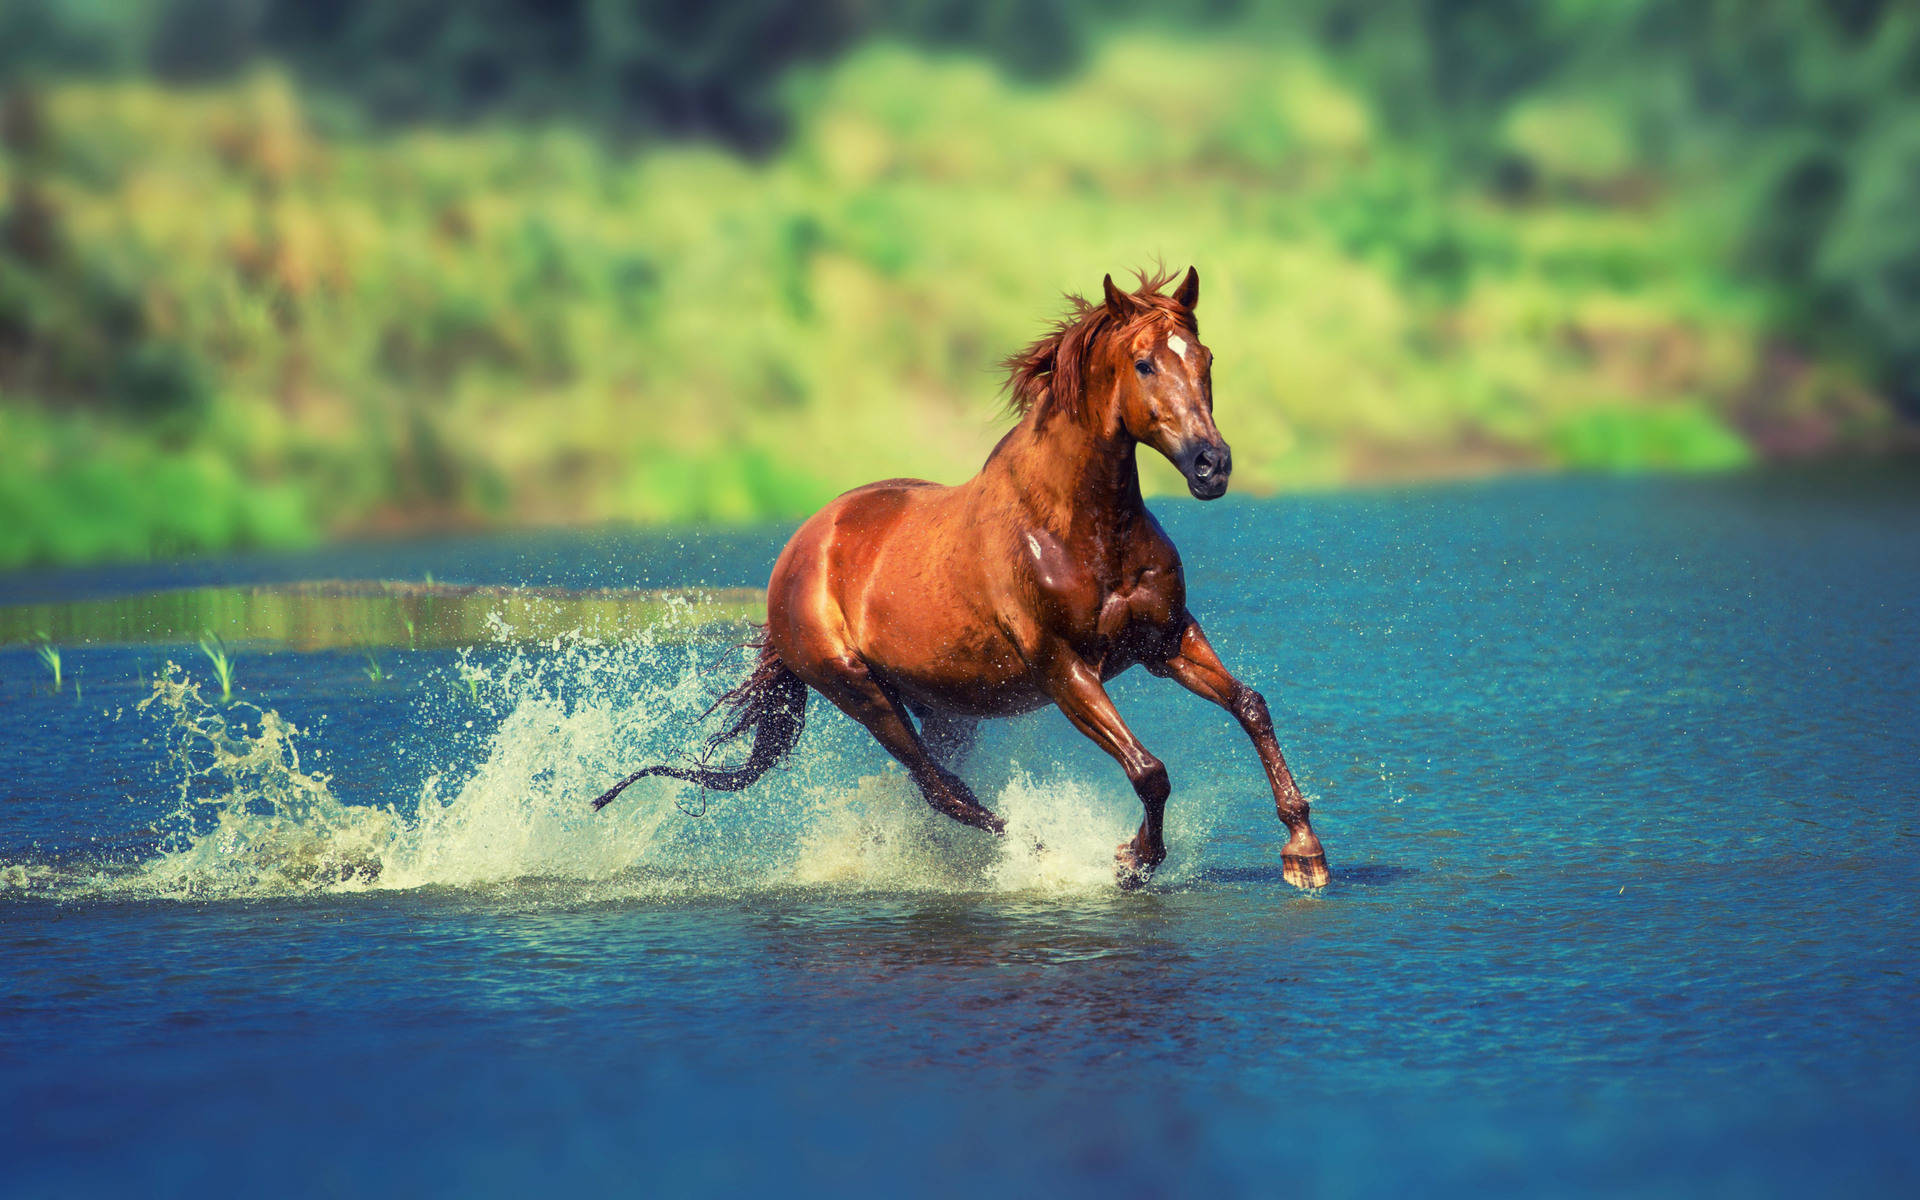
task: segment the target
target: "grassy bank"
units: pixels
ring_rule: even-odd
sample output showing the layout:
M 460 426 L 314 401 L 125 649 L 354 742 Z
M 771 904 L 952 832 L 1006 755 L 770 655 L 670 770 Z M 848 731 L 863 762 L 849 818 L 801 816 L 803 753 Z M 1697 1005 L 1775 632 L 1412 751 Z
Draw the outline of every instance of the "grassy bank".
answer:
M 1725 194 L 1713 179 L 1649 171 L 1603 107 L 1546 100 L 1517 109 L 1500 134 L 1526 185 L 1501 189 L 1448 173 L 1444 149 L 1386 136 L 1365 95 L 1306 53 L 1141 37 L 1110 42 L 1069 82 L 1014 83 L 983 64 L 876 46 L 787 83 L 793 136 L 769 159 L 668 142 L 619 151 L 566 128 L 331 133 L 278 75 L 196 92 L 138 83 L 58 84 L 12 106 L 1 194 L 9 198 L 0 263 L 0 566 L 293 543 L 350 530 L 558 522 L 732 520 L 800 514 L 843 488 L 886 474 L 955 480 L 973 471 L 1001 429 L 992 362 L 1034 337 L 1060 293 L 1156 256 L 1203 271 L 1202 331 L 1217 353 L 1218 418 L 1235 447 L 1236 486 L 1266 490 L 1513 468 L 1704 468 L 1876 439 L 1891 417 L 1850 366 L 1775 343 L 1766 332 L 1781 298 L 1734 275 Z
M 331 650 L 462 648 L 500 641 L 537 642 L 564 636 L 596 638 L 610 643 L 649 635 L 669 640 L 722 628 L 739 629 L 765 613 L 765 594 L 760 589 L 722 589 L 706 592 L 623 589 L 586 590 L 457 586 L 394 581 L 323 581 L 310 583 L 176 589 L 85 601 L 0 606 L 0 644 L 49 646 L 169 644 L 192 645 L 204 636 L 243 648 L 287 647 L 303 651 Z

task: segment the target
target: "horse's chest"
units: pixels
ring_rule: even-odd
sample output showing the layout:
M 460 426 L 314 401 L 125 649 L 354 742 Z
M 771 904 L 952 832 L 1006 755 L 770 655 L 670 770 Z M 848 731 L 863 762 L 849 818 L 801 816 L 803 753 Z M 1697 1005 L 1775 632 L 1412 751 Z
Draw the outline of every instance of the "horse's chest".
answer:
M 1103 641 L 1125 641 L 1130 633 L 1140 628 L 1159 629 L 1171 622 L 1176 612 L 1174 591 L 1162 570 L 1148 569 L 1132 580 L 1105 592 L 1094 618 L 1092 634 Z
M 1033 577 L 1039 601 L 1037 612 L 1041 626 L 1066 639 L 1091 660 L 1106 659 L 1117 649 L 1124 658 L 1130 647 L 1171 624 L 1184 607 L 1184 591 L 1178 558 L 1161 540 L 1136 545 L 1102 563 L 1099 556 L 1077 555 L 1044 534 L 1028 534 L 1027 543 L 1032 553 Z

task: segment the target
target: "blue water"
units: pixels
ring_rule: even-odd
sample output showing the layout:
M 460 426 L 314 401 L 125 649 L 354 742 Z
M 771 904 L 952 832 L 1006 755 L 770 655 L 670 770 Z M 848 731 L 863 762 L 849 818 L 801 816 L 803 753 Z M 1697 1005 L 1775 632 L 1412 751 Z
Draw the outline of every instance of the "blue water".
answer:
M 1920 1177 L 1920 1047 L 1915 603 L 1920 594 L 1920 483 L 1896 468 L 1687 479 L 1527 481 L 1360 495 L 1157 506 L 1186 559 L 1194 606 L 1228 663 L 1266 693 L 1335 868 L 1330 888 L 1304 896 L 1279 879 L 1280 832 L 1250 747 L 1222 713 L 1138 671 L 1115 683 L 1116 703 L 1173 774 L 1168 866 L 1142 894 L 1109 886 L 1110 850 L 1137 817 L 1125 779 L 1050 711 L 992 728 L 965 772 L 1013 829 L 1000 843 L 931 816 L 865 736 L 816 700 L 794 767 L 693 817 L 699 796 L 650 779 L 597 820 L 584 801 L 631 764 L 695 744 L 685 721 L 742 660 L 720 641 L 521 645 L 509 634 L 463 654 L 386 652 L 384 683 L 354 654 L 242 653 L 237 706 L 220 704 L 192 647 L 69 648 L 85 699 L 50 694 L 30 648 L 0 648 L 0 1176 L 9 1195 L 157 1192 L 520 1194 L 607 1188 L 652 1194 L 811 1193 L 1459 1193 L 1492 1187 L 1541 1193 L 1911 1194 Z M 0 576 L 0 602 L 100 595 L 182 583 L 367 575 L 535 585 L 741 585 L 761 582 L 784 530 L 719 535 L 589 534 L 338 549 L 311 556 Z

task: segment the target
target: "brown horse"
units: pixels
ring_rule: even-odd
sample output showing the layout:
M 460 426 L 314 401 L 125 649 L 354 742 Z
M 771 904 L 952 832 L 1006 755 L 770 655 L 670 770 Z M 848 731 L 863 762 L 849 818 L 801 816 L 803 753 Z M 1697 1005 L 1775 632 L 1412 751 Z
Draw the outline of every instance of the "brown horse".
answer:
M 1171 296 L 1160 290 L 1172 277 L 1147 278 L 1130 294 L 1106 278 L 1101 305 L 1071 296 L 1072 312 L 1049 335 L 1009 361 L 1012 410 L 1021 417 L 973 478 L 955 487 L 902 478 L 871 484 L 838 497 L 801 526 L 777 559 L 768 588 L 768 615 L 752 676 L 722 698 L 733 718 L 709 743 L 709 751 L 753 731 L 752 752 L 741 767 L 655 766 L 636 772 L 593 802 L 598 810 L 640 777 L 663 775 L 726 791 L 746 787 L 792 750 L 801 733 L 809 686 L 861 724 L 904 766 L 931 806 L 961 822 L 998 835 L 1004 825 L 948 767 L 969 745 L 978 719 L 1022 714 L 1050 703 L 1121 765 L 1143 804 L 1145 820 L 1116 854 L 1121 886 L 1139 886 L 1164 859 L 1163 810 L 1171 788 L 1167 771 L 1126 726 L 1102 684 L 1136 663 L 1230 711 L 1253 741 L 1289 837 L 1282 853 L 1284 878 L 1298 887 L 1318 887 L 1329 881 L 1325 855 L 1278 745 L 1264 698 L 1227 672 L 1189 611 L 1179 553 L 1142 501 L 1135 450 L 1142 442 L 1175 463 L 1196 499 L 1213 500 L 1227 492 L 1232 458 L 1212 419 L 1211 353 L 1199 340 L 1194 314 L 1200 280 L 1192 268 Z

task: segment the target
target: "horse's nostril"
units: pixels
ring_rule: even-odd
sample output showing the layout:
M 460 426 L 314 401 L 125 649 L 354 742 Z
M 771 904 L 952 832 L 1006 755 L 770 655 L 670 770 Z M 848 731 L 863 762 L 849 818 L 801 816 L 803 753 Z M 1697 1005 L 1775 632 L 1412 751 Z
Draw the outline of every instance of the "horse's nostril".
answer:
M 1195 475 L 1203 479 L 1211 477 L 1217 471 L 1217 465 L 1214 455 L 1209 451 L 1203 450 L 1196 455 L 1194 469 Z

